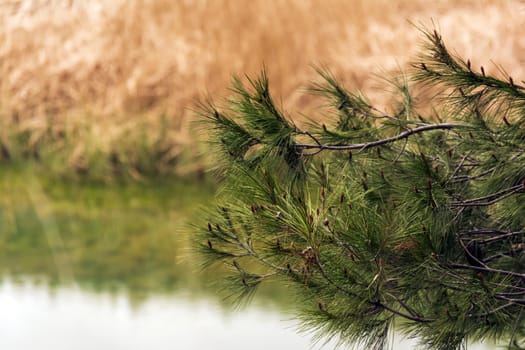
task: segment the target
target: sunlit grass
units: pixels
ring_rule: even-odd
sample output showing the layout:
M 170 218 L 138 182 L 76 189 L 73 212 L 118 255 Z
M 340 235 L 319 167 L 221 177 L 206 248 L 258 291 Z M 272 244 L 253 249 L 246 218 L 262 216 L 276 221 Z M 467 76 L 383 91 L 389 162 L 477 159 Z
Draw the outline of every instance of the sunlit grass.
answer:
M 310 110 L 312 99 L 303 97 L 301 89 L 316 76 L 310 64 L 325 64 L 349 86 L 367 91 L 381 107 L 383 91 L 376 89 L 373 75 L 404 68 L 417 49 L 420 35 L 417 29 L 407 21 L 430 24 L 433 19 L 451 48 L 472 61 L 474 67 L 484 65 L 488 73 L 496 69 L 490 60 L 502 65 L 516 79 L 523 80 L 525 44 L 521 30 L 525 15 L 525 4 L 518 0 L 445 0 L 432 2 L 424 0 L 341 0 L 237 1 L 103 0 L 81 1 L 51 0 L 11 0 L 0 2 L 0 111 L 0 155 L 2 159 L 33 159 L 54 173 L 75 174 L 106 180 L 116 177 L 138 178 L 145 175 L 195 171 L 201 166 L 195 160 L 196 136 L 191 124 L 193 103 L 199 96 L 226 96 L 232 74 L 254 74 L 266 65 L 273 89 L 287 111 Z M 191 160 L 181 164 L 181 158 Z

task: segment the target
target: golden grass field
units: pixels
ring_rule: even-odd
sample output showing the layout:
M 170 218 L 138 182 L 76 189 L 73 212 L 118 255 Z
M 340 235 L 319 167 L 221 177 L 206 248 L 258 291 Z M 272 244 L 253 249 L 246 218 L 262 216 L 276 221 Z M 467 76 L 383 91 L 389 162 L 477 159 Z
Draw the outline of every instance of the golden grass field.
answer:
M 450 48 L 472 61 L 474 67 L 484 66 L 487 72 L 497 72 L 493 62 L 502 65 L 515 80 L 525 80 L 525 37 L 522 31 L 525 20 L 525 1 L 514 0 L 248 0 L 0 0 L 0 75 L 1 154 L 4 159 L 32 157 L 45 162 L 62 172 L 96 173 L 112 176 L 122 168 L 129 176 L 138 177 L 142 173 L 172 173 L 186 144 L 196 144 L 191 122 L 195 100 L 209 94 L 217 100 L 227 95 L 232 74 L 256 74 L 266 65 L 275 96 L 280 98 L 285 109 L 292 113 L 308 108 L 310 101 L 301 91 L 316 75 L 311 64 L 325 64 L 350 88 L 362 89 L 373 97 L 381 94 L 376 75 L 402 69 L 416 53 L 421 42 L 421 34 L 413 24 L 430 27 L 433 20 Z

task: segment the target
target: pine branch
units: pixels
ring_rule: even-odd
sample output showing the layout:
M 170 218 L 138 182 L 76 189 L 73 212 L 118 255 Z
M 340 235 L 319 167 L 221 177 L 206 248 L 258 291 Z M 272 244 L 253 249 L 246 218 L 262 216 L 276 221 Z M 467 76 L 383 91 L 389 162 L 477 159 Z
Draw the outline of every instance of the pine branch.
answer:
M 462 110 L 473 106 L 477 108 L 491 107 L 500 103 L 507 105 L 506 109 L 517 110 L 525 108 L 525 86 L 515 83 L 513 77 L 505 76 L 506 81 L 486 75 L 484 68 L 480 66 L 480 72 L 475 72 L 471 66 L 470 60 L 465 61 L 460 58 L 451 55 L 445 45 L 440 34 L 435 30 L 429 31 L 422 29 L 422 33 L 427 39 L 426 52 L 420 56 L 418 61 L 412 64 L 414 71 L 414 79 L 435 88 L 449 89 L 456 92 L 456 98 L 452 99 L 458 108 Z
M 472 199 L 457 202 L 453 202 L 449 205 L 458 207 L 475 206 L 477 207 L 482 206 L 489 206 L 494 204 L 506 198 L 515 194 L 523 192 L 525 190 L 525 186 L 522 184 L 520 184 L 501 191 L 484 196 Z
M 327 150 L 341 151 L 346 150 L 363 150 L 384 145 L 408 138 L 413 135 L 433 130 L 449 130 L 454 128 L 467 127 L 466 125 L 450 123 L 444 123 L 440 124 L 436 124 L 424 125 L 417 128 L 410 129 L 396 136 L 380 140 L 365 143 L 341 145 L 311 144 L 295 144 L 294 147 L 298 149 L 304 150 L 308 149 Z
M 525 303 L 525 267 L 523 234 L 525 225 L 525 203 L 520 199 L 524 190 L 525 88 L 509 77 L 499 79 L 474 70 L 469 62 L 450 54 L 439 33 L 426 31 L 427 49 L 416 63 L 413 75 L 391 80 L 399 97 L 389 115 L 374 107 L 361 93 L 350 92 L 326 69 L 318 69 L 322 82 L 313 84 L 310 91 L 326 99 L 332 112 L 323 113 L 323 123 L 312 123 L 301 129 L 275 105 L 266 73 L 245 83 L 235 78 L 232 98 L 222 110 L 208 103 L 202 110 L 203 117 L 211 128 L 213 143 L 222 152 L 224 184 L 219 206 L 197 238 L 201 251 L 207 259 L 225 262 L 233 271 L 230 288 L 233 295 L 251 297 L 258 286 L 266 280 L 284 279 L 299 288 L 298 305 L 316 304 L 315 311 L 305 307 L 306 325 L 324 334 L 341 336 L 342 342 L 359 342 L 378 350 L 388 346 L 386 337 L 394 320 L 401 320 L 399 331 L 419 338 L 427 349 L 459 349 L 468 337 L 480 339 L 490 336 L 513 343 L 518 335 L 525 334 L 525 325 L 521 316 Z M 421 82 L 441 92 L 441 98 L 425 101 L 424 110 L 433 110 L 438 123 L 421 111 L 412 93 L 413 85 Z

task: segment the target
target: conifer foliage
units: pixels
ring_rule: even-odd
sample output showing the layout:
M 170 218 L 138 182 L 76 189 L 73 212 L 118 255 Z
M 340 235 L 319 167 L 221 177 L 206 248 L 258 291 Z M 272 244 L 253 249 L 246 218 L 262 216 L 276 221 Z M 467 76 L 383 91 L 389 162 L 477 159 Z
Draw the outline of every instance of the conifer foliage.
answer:
M 212 147 L 218 151 L 217 166 L 223 180 L 218 207 L 210 213 L 209 222 L 199 229 L 198 244 L 208 263 L 222 262 L 231 268 L 231 291 L 239 298 L 249 298 L 264 281 L 278 280 L 295 286 L 305 327 L 324 337 L 335 337 L 347 345 L 360 345 L 370 349 L 386 349 L 393 330 L 418 339 L 423 347 L 429 349 L 459 349 L 468 342 L 488 339 L 507 342 L 510 349 L 519 349 L 525 341 L 525 93 L 525 85 L 502 72 L 500 77 L 485 75 L 485 70 L 450 54 L 437 31 L 424 31 L 426 45 L 404 80 L 394 81 L 399 97 L 389 113 L 380 112 L 362 95 L 348 91 L 325 69 L 318 69 L 323 82 L 312 84 L 310 91 L 329 101 L 329 110 L 321 121 L 300 127 L 276 105 L 271 95 L 266 74 L 246 82 L 235 78 L 232 97 L 221 106 L 210 103 L 202 103 L 199 110 L 212 135 Z M 426 99 L 417 102 L 411 91 L 427 87 Z

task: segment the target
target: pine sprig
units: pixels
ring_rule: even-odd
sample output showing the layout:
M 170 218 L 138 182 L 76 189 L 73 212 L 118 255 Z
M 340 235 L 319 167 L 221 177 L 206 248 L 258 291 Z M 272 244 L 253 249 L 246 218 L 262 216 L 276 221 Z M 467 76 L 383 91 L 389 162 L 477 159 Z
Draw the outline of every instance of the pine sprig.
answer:
M 207 262 L 224 262 L 232 271 L 229 286 L 230 294 L 242 300 L 250 299 L 260 285 L 271 279 L 285 280 L 299 288 L 305 327 L 324 337 L 336 337 L 344 344 L 360 344 L 372 349 L 386 349 L 395 322 L 397 331 L 418 338 L 427 349 L 460 349 L 468 340 L 508 340 L 509 347 L 518 347 L 525 339 L 525 322 L 522 316 L 525 306 L 525 194 L 524 89 L 508 77 L 501 79 L 474 71 L 469 62 L 451 55 L 437 32 L 425 32 L 427 47 L 418 60 L 412 75 L 392 82 L 400 97 L 392 115 L 382 113 L 359 94 L 349 92 L 326 70 L 319 70 L 322 82 L 313 84 L 311 91 L 328 100 L 332 116 L 301 130 L 275 104 L 270 94 L 267 73 L 245 84 L 239 79 L 234 80 L 233 96 L 222 109 L 208 104 L 201 110 L 212 131 L 212 140 L 225 160 L 224 181 L 219 206 L 195 237 Z M 429 101 L 420 108 L 412 96 L 413 85 L 422 82 L 442 93 L 443 98 Z M 432 123 L 433 118 L 425 114 L 430 109 L 447 120 Z
M 413 76 L 414 80 L 452 93 L 454 104 L 457 110 L 462 110 L 475 108 L 483 110 L 494 109 L 501 111 L 503 109 L 508 113 L 516 110 L 520 115 L 520 121 L 523 122 L 523 110 L 525 106 L 525 86 L 515 82 L 513 78 L 504 73 L 505 81 L 486 74 L 483 66 L 477 71 L 471 64 L 470 60 L 465 61 L 461 58 L 452 56 L 444 43 L 441 36 L 436 30 L 430 31 L 423 29 L 422 32 L 427 40 L 423 54 L 412 65 L 414 69 Z

